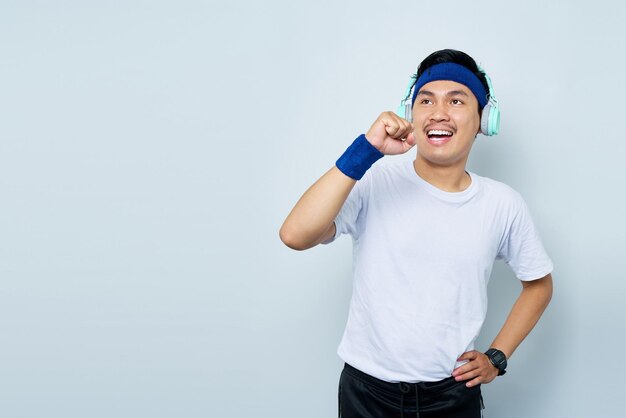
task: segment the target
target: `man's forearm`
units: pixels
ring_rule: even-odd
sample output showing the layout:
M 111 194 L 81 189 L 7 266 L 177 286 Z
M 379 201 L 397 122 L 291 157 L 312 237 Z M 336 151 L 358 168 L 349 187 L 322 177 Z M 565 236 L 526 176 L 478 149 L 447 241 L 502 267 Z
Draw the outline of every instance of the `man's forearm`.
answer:
M 552 296 L 552 291 L 553 287 L 551 273 L 546 276 L 533 281 L 522 282 L 523 288 L 503 326 L 491 346 L 500 350 L 509 358 L 519 345 L 535 326 L 549 303 Z

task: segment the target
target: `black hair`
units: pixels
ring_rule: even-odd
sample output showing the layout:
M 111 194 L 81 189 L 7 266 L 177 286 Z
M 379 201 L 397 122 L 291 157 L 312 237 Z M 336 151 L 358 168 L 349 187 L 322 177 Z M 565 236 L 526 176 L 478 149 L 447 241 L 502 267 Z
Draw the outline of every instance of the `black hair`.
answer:
M 455 63 L 465 67 L 474 73 L 478 78 L 488 93 L 490 90 L 484 73 L 479 68 L 477 64 L 473 58 L 464 52 L 452 49 L 443 49 L 432 53 L 419 64 L 415 78 L 416 80 L 430 67 L 437 64 L 446 63 Z

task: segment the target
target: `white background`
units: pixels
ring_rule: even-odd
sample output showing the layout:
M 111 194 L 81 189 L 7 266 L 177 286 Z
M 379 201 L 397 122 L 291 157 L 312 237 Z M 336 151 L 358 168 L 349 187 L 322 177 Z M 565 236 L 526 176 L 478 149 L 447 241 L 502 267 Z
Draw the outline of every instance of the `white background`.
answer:
M 409 1 L 401 2 L 359 1 L 0 1 L 0 417 L 335 417 L 337 383 L 342 364 L 335 352 L 345 323 L 350 292 L 351 240 L 299 253 L 285 248 L 278 239 L 278 228 L 299 196 L 383 110 L 395 109 L 417 64 L 430 52 L 443 48 L 462 49 L 477 59 L 491 77 L 503 112 L 501 136 L 476 139 L 469 169 L 512 185 L 525 196 L 554 265 L 555 295 L 541 322 L 510 360 L 509 374 L 483 387 L 488 417 L 617 417 L 626 407 L 622 389 L 625 304 L 624 136 L 626 6 L 616 1 Z M 490 284 L 490 312 L 477 348 L 486 349 L 521 288 L 507 267 L 497 262 Z

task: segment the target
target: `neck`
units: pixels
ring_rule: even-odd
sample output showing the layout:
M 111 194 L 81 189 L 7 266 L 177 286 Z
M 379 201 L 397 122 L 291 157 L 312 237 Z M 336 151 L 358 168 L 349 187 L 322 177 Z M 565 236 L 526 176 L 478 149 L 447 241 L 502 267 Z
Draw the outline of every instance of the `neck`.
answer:
M 457 164 L 449 166 L 442 166 L 436 165 L 422 158 L 418 155 L 413 164 L 416 172 L 421 178 L 441 190 L 448 192 L 459 192 L 468 188 L 471 183 L 471 178 L 465 170 L 465 161 L 462 161 Z

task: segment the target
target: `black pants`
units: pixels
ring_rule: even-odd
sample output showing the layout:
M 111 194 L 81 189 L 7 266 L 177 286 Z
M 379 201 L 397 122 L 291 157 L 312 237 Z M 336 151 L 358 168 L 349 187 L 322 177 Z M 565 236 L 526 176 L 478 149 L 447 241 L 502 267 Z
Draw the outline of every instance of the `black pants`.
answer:
M 436 382 L 406 383 L 389 383 L 366 374 L 347 364 L 341 374 L 339 385 L 339 418 L 401 418 L 405 417 L 434 418 L 480 418 L 483 407 L 480 385 L 470 388 L 465 387 L 466 382 L 458 382 L 452 377 Z

